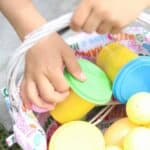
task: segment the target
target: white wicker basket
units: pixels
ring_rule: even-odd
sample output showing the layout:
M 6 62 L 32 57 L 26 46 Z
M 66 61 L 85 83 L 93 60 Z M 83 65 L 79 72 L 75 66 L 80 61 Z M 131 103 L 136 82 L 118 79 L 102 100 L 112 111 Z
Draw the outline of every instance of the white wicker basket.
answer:
M 9 146 L 16 142 L 25 150 L 47 150 L 47 137 L 46 132 L 43 128 L 39 122 L 36 115 L 30 110 L 24 110 L 21 99 L 19 93 L 18 85 L 22 78 L 21 75 L 23 71 L 24 58 L 27 51 L 34 45 L 43 37 L 55 31 L 65 31 L 68 27 L 72 13 L 68 14 L 63 16 L 46 24 L 35 31 L 26 36 L 23 42 L 15 52 L 10 60 L 9 65 L 7 85 L 8 94 L 6 88 L 4 91 L 4 95 L 6 103 L 14 124 L 13 126 L 14 134 L 7 139 L 7 142 Z M 110 39 L 106 39 L 106 35 L 99 35 L 95 33 L 91 34 L 80 33 L 70 37 L 65 41 L 72 46 L 77 52 L 79 56 L 81 54 L 79 50 L 80 49 L 84 50 L 85 54 L 89 50 L 93 49 L 94 51 L 98 47 L 100 47 L 110 42 Z M 98 127 L 104 128 L 102 126 L 109 122 L 111 116 L 107 117 L 106 122 L 103 121 L 108 114 L 114 107 L 115 102 L 112 102 L 112 104 L 103 108 L 89 120 L 96 125 L 100 125 L 101 120 L 104 124 Z M 145 23 L 150 24 L 150 14 L 142 13 L 137 20 Z M 125 29 L 126 32 L 130 31 L 130 27 L 129 29 Z M 144 32 L 141 27 L 137 33 L 141 30 Z M 126 43 L 126 41 L 120 41 L 121 42 Z M 133 26 L 132 30 L 135 28 Z M 84 40 L 86 36 L 86 41 Z M 120 117 L 117 116 L 113 118 Z M 112 38 L 113 41 L 113 35 Z M 93 56 L 92 55 L 91 60 Z

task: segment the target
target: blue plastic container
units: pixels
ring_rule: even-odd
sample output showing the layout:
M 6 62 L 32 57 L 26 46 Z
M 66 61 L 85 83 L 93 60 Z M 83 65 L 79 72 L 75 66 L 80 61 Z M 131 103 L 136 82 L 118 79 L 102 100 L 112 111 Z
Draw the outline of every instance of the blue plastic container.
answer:
M 122 103 L 126 103 L 129 98 L 130 97 L 136 93 L 141 92 L 150 92 L 150 57 L 148 56 L 141 56 L 131 61 L 122 68 L 118 73 L 114 81 L 112 89 L 114 97 L 120 102 Z

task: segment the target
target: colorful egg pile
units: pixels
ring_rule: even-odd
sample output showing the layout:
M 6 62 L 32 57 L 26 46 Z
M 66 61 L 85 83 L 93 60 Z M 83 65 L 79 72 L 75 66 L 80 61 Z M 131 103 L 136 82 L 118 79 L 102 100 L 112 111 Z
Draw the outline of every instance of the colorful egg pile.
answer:
M 54 133 L 49 143 L 49 150 L 86 150 L 133 150 L 143 150 L 143 144 L 144 146 L 144 150 L 150 150 L 150 104 L 150 60 L 148 56 L 139 56 L 122 45 L 118 43 L 112 43 L 107 45 L 97 54 L 96 61 L 96 65 L 86 60 L 82 59 L 79 60 L 79 63 L 87 78 L 86 82 L 77 81 L 66 69 L 64 74 L 71 88 L 70 92 L 70 96 L 63 102 L 57 105 L 55 110 L 50 112 L 52 117 L 57 121 L 63 125 L 58 128 Z M 83 121 L 79 121 L 90 111 L 97 105 L 107 105 L 111 99 L 112 93 L 116 100 L 117 100 L 121 103 L 126 104 L 126 111 L 127 117 L 121 119 L 116 121 L 106 129 L 103 135 L 102 131 L 95 126 L 87 122 Z
M 143 144 L 144 146 L 144 150 L 150 150 L 150 141 L 149 143 L 150 135 L 150 120 L 148 116 L 150 115 L 150 111 L 143 109 L 144 105 L 148 105 L 145 107 L 150 107 L 150 105 L 148 101 L 150 100 L 150 94 L 145 92 L 140 92 L 142 93 L 138 93 L 130 98 L 127 103 L 126 108 L 127 113 L 128 117 L 118 120 L 111 125 L 104 133 L 104 136 L 102 133 L 97 127 L 87 122 L 81 121 L 76 121 L 65 124 L 58 128 L 52 137 L 52 138 L 49 144 L 49 150 L 65 150 L 76 149 L 80 150 L 84 149 L 88 150 L 99 150 L 97 149 L 106 150 L 143 150 Z M 142 99 L 144 98 L 145 100 Z
M 150 93 L 142 92 L 141 92 L 134 95 L 130 98 L 129 99 L 126 106 L 127 118 L 124 118 L 119 120 L 114 123 L 106 130 L 104 134 L 106 145 L 114 145 L 118 146 L 122 148 L 122 150 L 143 150 L 143 146 L 144 146 L 144 150 L 149 150 L 150 148 L 150 141 L 149 143 L 150 137 L 150 127 L 149 129 L 150 123 L 150 109 L 149 111 L 150 105 Z

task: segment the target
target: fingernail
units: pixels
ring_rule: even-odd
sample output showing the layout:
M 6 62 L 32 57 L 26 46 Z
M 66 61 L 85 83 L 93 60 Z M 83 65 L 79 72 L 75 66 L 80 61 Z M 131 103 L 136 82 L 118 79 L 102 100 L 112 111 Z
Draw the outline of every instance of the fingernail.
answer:
M 70 94 L 69 90 L 68 93 L 67 91 L 65 95 L 67 96 L 71 95 Z
M 64 94 L 63 92 L 64 99 L 60 100 L 63 101 L 70 95 L 70 92 L 65 92 Z
M 27 109 L 31 109 L 31 105 L 26 103 L 23 103 L 23 106 Z
M 80 74 L 80 78 L 83 82 L 84 81 L 87 79 L 84 73 L 82 71 Z
M 29 110 L 30 109 L 32 108 L 32 104 L 26 104 L 26 106 Z

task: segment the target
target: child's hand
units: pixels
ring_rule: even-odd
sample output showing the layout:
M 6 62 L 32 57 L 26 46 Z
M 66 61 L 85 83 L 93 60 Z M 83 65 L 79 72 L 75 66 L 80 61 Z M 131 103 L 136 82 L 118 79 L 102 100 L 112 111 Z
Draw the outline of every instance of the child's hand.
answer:
M 96 31 L 99 33 L 106 33 L 110 32 L 114 33 L 118 32 L 124 27 L 130 23 L 135 20 L 141 10 L 148 6 L 149 0 L 82 0 L 81 4 L 79 6 L 76 10 L 72 19 L 72 21 L 71 25 L 73 29 L 77 31 L 82 30 L 87 32 L 91 32 Z
M 51 35 L 46 37 L 39 41 L 40 42 L 30 49 L 27 53 L 25 63 L 26 61 L 24 77 L 23 81 L 21 85 L 21 93 L 22 99 L 24 103 L 27 107 L 31 107 L 32 103 L 41 108 L 44 108 L 50 110 L 54 108 L 55 104 L 62 101 L 68 96 L 69 92 L 69 87 L 64 77 L 63 72 L 63 68 L 66 67 L 70 73 L 80 80 L 84 80 L 85 78 L 81 71 L 74 54 L 71 48 L 67 45 L 64 42 L 61 38 L 56 32 Z M 46 21 L 40 14 L 34 5 L 31 0 L 13 0 L 13 2 L 10 6 L 10 0 L 0 0 L 0 9 L 10 22 L 13 26 L 22 41 L 26 35 L 46 23 Z
M 72 49 L 68 47 L 57 33 L 54 33 L 53 35 L 46 37 L 43 39 L 36 45 L 30 50 L 28 52 L 26 56 L 26 63 L 24 79 L 22 83 L 22 93 L 21 93 L 24 103 L 27 107 L 30 107 L 30 103 L 32 103 L 38 106 L 38 107 L 45 108 L 50 110 L 54 108 L 55 104 L 62 101 L 63 100 L 68 96 L 69 92 L 69 87 L 65 78 L 64 79 L 63 70 L 64 66 L 66 66 L 69 71 L 77 78 L 81 80 L 85 79 L 76 60 L 75 56 Z

